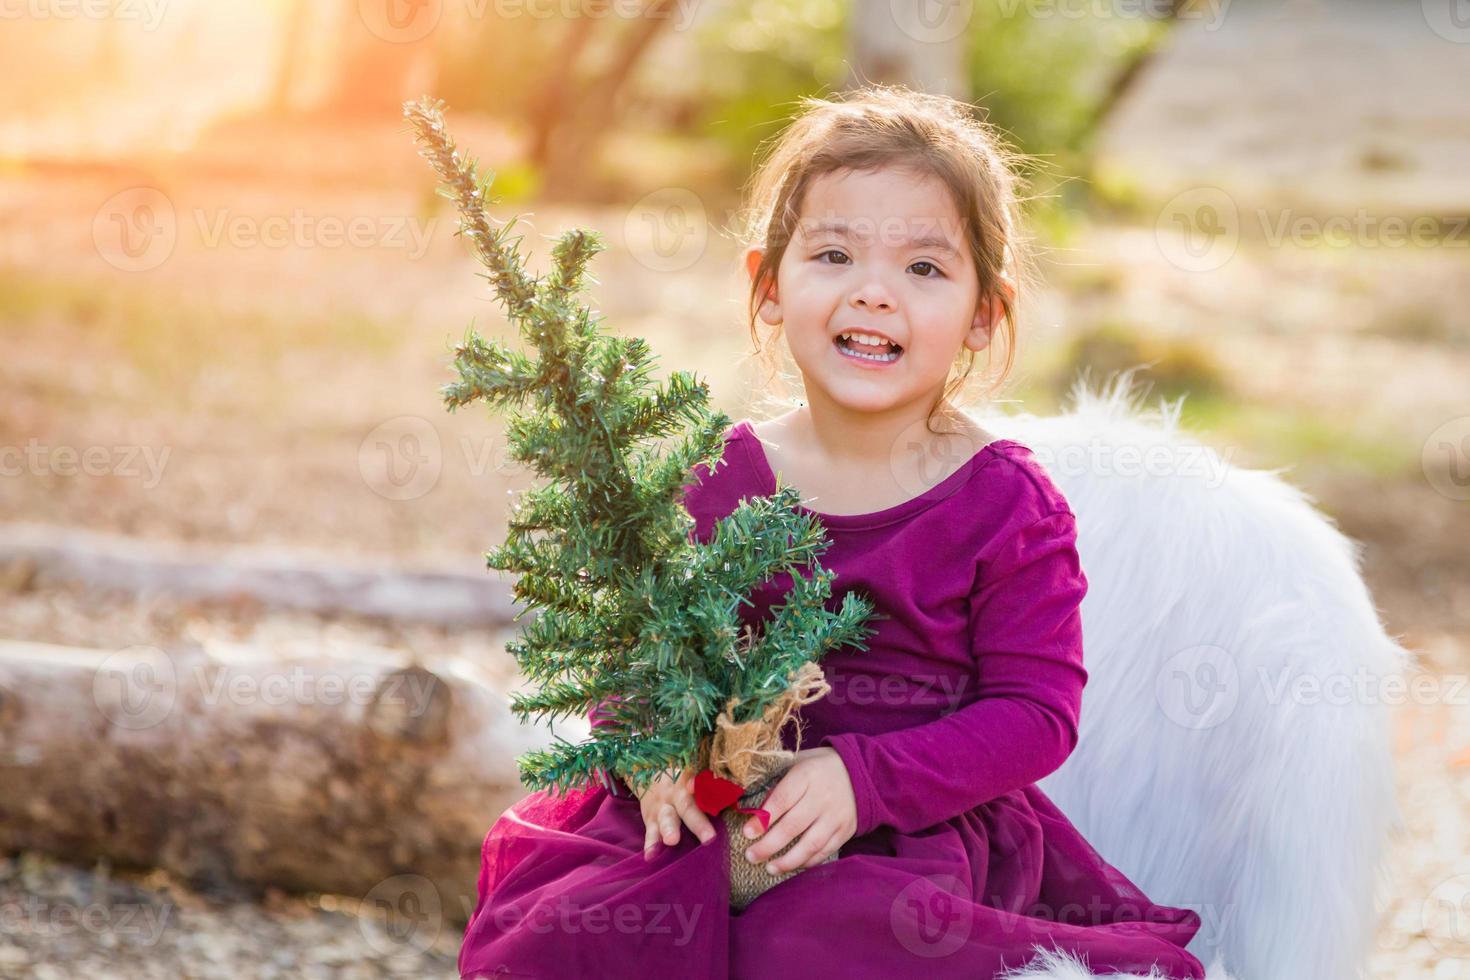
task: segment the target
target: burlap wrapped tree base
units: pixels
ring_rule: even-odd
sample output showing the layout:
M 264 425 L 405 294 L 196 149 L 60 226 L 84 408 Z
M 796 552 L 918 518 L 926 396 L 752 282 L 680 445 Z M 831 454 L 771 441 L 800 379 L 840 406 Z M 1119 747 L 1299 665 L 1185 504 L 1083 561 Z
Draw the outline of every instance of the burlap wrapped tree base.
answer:
M 702 747 L 701 768 L 709 767 L 715 775 L 747 788 L 738 801 L 738 807 L 758 808 L 796 759 L 796 752 L 782 748 L 781 730 L 801 706 L 823 697 L 830 689 L 818 664 L 808 661 L 791 676 L 788 691 L 765 709 L 761 717 L 738 725 L 732 719 L 735 701 L 717 718 L 714 736 Z M 729 871 L 732 910 L 741 911 L 768 888 L 800 872 L 798 868 L 774 875 L 765 870 L 765 864 L 790 851 L 802 838 L 796 838 L 764 862 L 754 864 L 746 859 L 743 851 L 756 842 L 742 834 L 746 819 L 760 819 L 730 806 L 720 811 L 728 832 L 727 862 Z M 796 746 L 799 751 L 801 731 L 798 724 Z M 836 852 L 824 860 L 836 860 Z
M 741 813 L 730 807 L 720 813 L 728 832 L 728 846 L 727 851 L 730 886 L 730 903 L 732 911 L 742 911 L 756 898 L 769 888 L 805 870 L 798 868 L 772 875 L 765 870 L 765 865 L 792 850 L 803 839 L 799 836 L 763 862 L 753 863 L 744 858 L 744 850 L 760 840 L 746 838 L 742 833 L 747 820 L 754 820 L 759 827 L 759 817 Z M 759 807 L 794 760 L 788 760 L 761 785 L 740 798 L 739 805 L 743 807 Z M 835 851 L 821 863 L 837 860 L 838 855 Z

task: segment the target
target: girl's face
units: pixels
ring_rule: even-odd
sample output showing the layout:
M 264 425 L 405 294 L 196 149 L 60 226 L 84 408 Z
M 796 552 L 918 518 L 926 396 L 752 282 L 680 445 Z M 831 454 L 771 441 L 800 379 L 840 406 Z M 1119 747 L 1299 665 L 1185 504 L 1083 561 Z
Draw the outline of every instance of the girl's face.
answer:
M 876 413 L 924 416 L 936 402 L 961 349 L 984 350 L 1001 309 L 998 299 L 980 303 L 978 273 L 970 256 L 963 223 L 945 186 L 935 177 L 885 168 L 875 172 L 838 171 L 815 179 L 808 189 L 793 236 L 778 267 L 776 288 L 758 311 L 768 325 L 782 324 L 792 355 L 804 377 L 809 401 L 848 413 Z M 752 275 L 761 252 L 751 248 L 745 259 Z M 868 343 L 876 338 L 898 345 L 898 350 Z

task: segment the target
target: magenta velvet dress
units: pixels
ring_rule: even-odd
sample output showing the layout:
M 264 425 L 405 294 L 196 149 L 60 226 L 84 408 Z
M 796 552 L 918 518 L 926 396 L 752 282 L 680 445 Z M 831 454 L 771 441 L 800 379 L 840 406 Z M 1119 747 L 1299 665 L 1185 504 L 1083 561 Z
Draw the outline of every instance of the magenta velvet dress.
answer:
M 763 977 L 984 980 L 1034 959 L 1036 947 L 1066 950 L 1099 973 L 1160 971 L 1177 980 L 1202 980 L 1205 968 L 1185 947 L 1202 923 L 1195 911 L 1156 904 L 1093 849 L 1034 783 L 1059 767 L 1076 745 L 1085 672 L 1079 606 L 1088 586 L 1076 550 L 1076 524 L 1067 502 L 1024 444 L 994 441 L 926 493 L 876 513 L 820 516 L 832 543 L 820 560 L 837 574 L 829 607 L 835 612 L 845 591 L 861 590 L 877 603 L 867 652 L 843 647 L 821 659 L 832 692 L 800 710 L 801 748 L 831 746 L 845 762 L 855 792 L 857 828 L 836 859 L 777 884 L 737 915 L 729 909 L 724 821 L 713 820 L 718 837 L 703 846 L 685 827 L 675 847 L 657 843 L 651 861 L 643 855 L 645 831 L 638 803 L 622 782 L 569 793 L 535 792 L 501 814 L 484 840 L 477 904 L 464 936 L 458 966 L 464 977 L 724 980 Z M 699 541 L 744 497 L 773 494 L 776 476 L 748 419 L 727 430 L 725 456 L 713 469 L 697 466 L 686 499 Z M 748 623 L 764 619 L 792 581 L 780 575 L 758 590 L 740 615 Z M 794 749 L 797 725 L 790 725 L 785 744 Z

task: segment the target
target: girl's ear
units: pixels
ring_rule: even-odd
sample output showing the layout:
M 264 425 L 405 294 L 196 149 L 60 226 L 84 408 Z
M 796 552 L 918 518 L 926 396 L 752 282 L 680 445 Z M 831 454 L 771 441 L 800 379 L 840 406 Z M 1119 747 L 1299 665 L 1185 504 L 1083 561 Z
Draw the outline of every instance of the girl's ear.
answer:
M 990 292 L 978 305 L 971 329 L 967 334 L 964 342 L 966 347 L 977 352 L 988 348 L 995 327 L 1004 316 L 1005 307 L 1000 296 L 994 292 Z M 1003 290 L 1008 301 L 1014 304 L 1016 293 L 1015 285 L 1009 279 L 1002 279 L 997 282 L 998 289 Z
M 760 317 L 769 325 L 774 326 L 780 324 L 783 318 L 775 283 L 773 278 L 758 309 Z M 758 246 L 751 246 L 745 251 L 744 260 L 748 278 L 754 283 L 765 250 Z

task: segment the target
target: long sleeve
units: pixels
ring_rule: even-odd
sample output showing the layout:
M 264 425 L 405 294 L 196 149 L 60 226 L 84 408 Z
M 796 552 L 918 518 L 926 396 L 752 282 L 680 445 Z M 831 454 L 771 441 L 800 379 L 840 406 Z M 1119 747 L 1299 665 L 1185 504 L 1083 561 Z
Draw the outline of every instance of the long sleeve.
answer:
M 1075 517 L 1068 509 L 1051 513 L 987 546 L 971 593 L 970 636 L 976 660 L 978 700 L 929 723 L 876 735 L 849 732 L 825 736 L 820 743 L 836 749 L 848 769 L 856 799 L 858 836 L 885 824 L 901 832 L 914 832 L 937 824 L 1013 790 L 1030 785 L 1059 768 L 1076 745 L 1083 689 L 1088 676 L 1083 664 L 1080 604 L 1088 588 L 1076 547 Z

